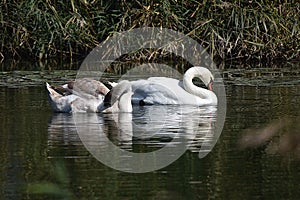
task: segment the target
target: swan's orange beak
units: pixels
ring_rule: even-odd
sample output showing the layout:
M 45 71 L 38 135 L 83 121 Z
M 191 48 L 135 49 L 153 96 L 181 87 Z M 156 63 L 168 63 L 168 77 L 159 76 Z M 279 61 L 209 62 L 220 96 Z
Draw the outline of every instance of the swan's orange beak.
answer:
M 213 89 L 213 82 L 211 81 L 208 85 L 208 88 L 211 92 Z

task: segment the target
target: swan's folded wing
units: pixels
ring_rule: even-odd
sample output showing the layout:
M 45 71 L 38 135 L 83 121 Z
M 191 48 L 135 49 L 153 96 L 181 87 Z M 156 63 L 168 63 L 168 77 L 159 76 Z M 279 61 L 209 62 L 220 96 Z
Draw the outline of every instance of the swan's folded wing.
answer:
M 146 104 L 177 104 L 200 105 L 210 105 L 211 103 L 209 99 L 201 99 L 201 98 L 189 93 L 182 88 L 182 82 L 172 78 L 162 77 L 152 77 L 147 80 L 143 80 L 133 81 L 132 84 L 133 92 L 134 94 L 131 101 L 135 104 L 140 104 L 142 100 L 142 102 Z
M 133 93 L 132 101 L 134 104 L 138 104 L 142 101 L 146 104 L 176 104 L 178 103 L 178 99 L 175 93 L 167 87 L 159 83 L 149 82 L 151 81 L 139 80 L 141 81 L 136 81 L 132 82 Z
M 88 78 L 83 78 L 85 79 L 77 79 L 73 84 L 71 87 L 73 87 L 74 94 L 79 95 L 77 96 L 91 95 L 97 97 L 99 94 L 104 96 L 105 95 L 109 92 L 109 90 L 104 84 L 99 81 Z

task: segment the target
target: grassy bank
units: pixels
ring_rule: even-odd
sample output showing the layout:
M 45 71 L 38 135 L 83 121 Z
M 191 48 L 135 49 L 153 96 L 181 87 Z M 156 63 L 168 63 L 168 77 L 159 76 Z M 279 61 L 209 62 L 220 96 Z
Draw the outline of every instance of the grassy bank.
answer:
M 235 0 L 228 1 L 164 0 L 160 1 L 154 0 L 131 1 L 121 0 L 110 1 L 102 0 L 93 1 L 81 0 L 77 1 L 31 0 L 10 1 L 4 0 L 0 2 L 0 35 L 1 39 L 0 58 L 6 59 L 11 58 L 46 60 L 50 58 L 65 59 L 83 58 L 97 45 L 110 36 L 117 32 L 145 26 L 154 26 L 168 28 L 182 32 L 196 40 L 208 49 L 216 61 L 257 60 L 267 62 L 277 59 L 286 60 L 299 59 L 300 51 L 300 2 L 293 0 L 289 1 L 283 0 L 269 0 L 263 1 Z

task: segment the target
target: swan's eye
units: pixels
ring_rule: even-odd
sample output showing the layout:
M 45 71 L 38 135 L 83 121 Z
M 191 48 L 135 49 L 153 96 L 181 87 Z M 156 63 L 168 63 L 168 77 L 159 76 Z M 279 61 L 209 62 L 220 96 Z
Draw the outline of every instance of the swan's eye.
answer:
M 195 76 L 192 80 L 193 84 L 199 87 L 206 88 L 207 88 L 207 87 L 200 78 L 196 77 Z

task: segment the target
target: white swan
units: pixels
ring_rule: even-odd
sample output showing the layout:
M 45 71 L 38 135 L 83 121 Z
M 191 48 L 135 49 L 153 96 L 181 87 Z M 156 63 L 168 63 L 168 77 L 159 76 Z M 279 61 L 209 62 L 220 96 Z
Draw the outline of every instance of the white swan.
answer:
M 183 77 L 183 82 L 172 78 L 160 77 L 151 77 L 146 80 L 131 81 L 133 94 L 132 99 L 132 104 L 182 104 L 202 106 L 209 105 L 217 105 L 217 98 L 215 94 L 212 90 L 212 85 L 214 78 L 211 72 L 207 68 L 196 66 L 187 70 Z M 195 77 L 200 78 L 202 82 L 206 85 L 208 89 L 201 88 L 194 85 L 192 81 Z
M 80 79 L 75 82 L 71 82 L 62 86 L 51 86 L 46 82 L 46 86 L 51 107 L 56 112 L 132 112 L 131 101 L 131 87 L 128 88 L 128 83 L 125 81 L 119 83 L 113 91 L 109 91 L 109 90 L 105 85 L 98 81 L 90 79 Z M 105 97 L 110 104 L 103 105 Z M 110 101 L 112 96 L 114 98 Z

